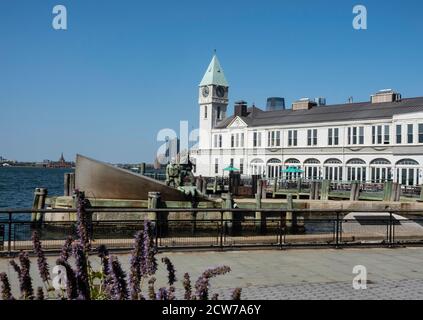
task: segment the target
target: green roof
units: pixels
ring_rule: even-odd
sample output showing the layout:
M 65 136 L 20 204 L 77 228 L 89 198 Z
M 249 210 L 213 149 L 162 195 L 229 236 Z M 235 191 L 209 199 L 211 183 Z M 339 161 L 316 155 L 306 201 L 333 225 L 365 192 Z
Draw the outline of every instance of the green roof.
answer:
M 227 81 L 225 77 L 223 69 L 220 64 L 216 54 L 215 54 L 212 59 L 202 80 L 199 86 L 216 85 L 228 87 L 229 86 Z

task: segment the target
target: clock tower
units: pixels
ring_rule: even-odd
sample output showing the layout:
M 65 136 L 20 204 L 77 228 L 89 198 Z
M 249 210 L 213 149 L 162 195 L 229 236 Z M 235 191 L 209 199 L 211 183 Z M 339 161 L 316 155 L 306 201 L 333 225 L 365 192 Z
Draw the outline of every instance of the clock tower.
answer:
M 216 54 L 215 53 L 209 65 L 199 86 L 199 98 L 200 112 L 199 127 L 200 131 L 199 138 L 199 149 L 212 149 L 212 136 L 211 132 L 218 122 L 222 121 L 226 116 L 228 101 L 228 90 L 229 86 Z

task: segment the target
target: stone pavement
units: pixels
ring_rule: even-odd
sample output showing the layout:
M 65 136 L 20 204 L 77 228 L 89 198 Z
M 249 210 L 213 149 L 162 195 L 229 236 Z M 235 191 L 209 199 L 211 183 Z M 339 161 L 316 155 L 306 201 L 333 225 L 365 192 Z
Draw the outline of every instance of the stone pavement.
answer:
M 239 287 L 243 288 L 242 299 L 349 299 L 423 299 L 423 248 L 377 249 L 354 249 L 333 250 L 327 249 L 274 251 L 240 251 L 218 252 L 176 252 L 159 255 L 159 259 L 163 256 L 169 257 L 174 264 L 177 271 L 178 281 L 183 279 L 184 272 L 190 272 L 193 283 L 202 272 L 209 267 L 221 265 L 229 265 L 232 269 L 232 273 L 211 280 L 211 292 L 219 293 L 221 298 L 228 298 L 234 288 Z M 354 276 L 353 269 L 355 265 L 362 265 L 367 268 L 368 276 L 367 290 L 354 290 L 352 284 Z M 0 272 L 5 271 L 11 276 L 11 280 L 16 286 L 17 280 L 12 269 L 8 264 L 8 260 L 3 258 L 0 261 Z M 166 278 L 165 266 L 160 262 L 157 287 L 165 286 Z M 120 260 L 127 271 L 129 263 L 129 254 L 118 254 Z M 36 262 L 34 258 L 32 266 L 34 277 L 39 285 L 39 278 L 36 274 Z M 182 288 L 181 281 L 177 283 L 177 296 L 182 295 Z M 92 263 L 95 268 L 99 268 L 99 261 L 93 257 Z M 53 265 L 55 258 L 49 257 L 49 262 Z

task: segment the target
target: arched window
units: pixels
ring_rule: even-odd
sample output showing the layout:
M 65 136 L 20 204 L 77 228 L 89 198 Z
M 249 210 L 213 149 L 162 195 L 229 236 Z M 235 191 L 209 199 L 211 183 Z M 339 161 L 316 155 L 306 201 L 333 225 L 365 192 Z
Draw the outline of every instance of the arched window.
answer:
M 325 165 L 342 165 L 342 161 L 338 159 L 332 158 L 333 159 L 329 159 L 325 161 Z
M 319 165 L 320 163 L 320 161 L 316 159 L 315 159 L 311 158 L 313 159 L 308 159 L 305 161 L 304 162 L 305 165 L 309 164 L 314 165 Z
M 271 159 L 266 163 L 271 164 L 278 164 L 282 163 L 282 161 L 278 159 Z
M 371 162 L 371 165 L 391 165 L 391 162 L 389 160 L 381 158 L 377 159 L 376 159 Z
M 416 161 L 411 159 L 404 159 L 399 161 L 395 164 L 397 165 L 408 166 L 417 166 L 420 164 Z
M 255 159 L 250 162 L 250 174 L 253 175 L 264 175 L 265 173 L 265 164 L 263 160 L 261 159 Z
M 321 162 L 317 159 L 311 158 L 304 161 L 304 166 L 305 178 L 308 179 L 313 180 L 322 178 L 321 177 L 321 173 L 320 166 Z
M 383 183 L 387 181 L 391 181 L 392 179 L 392 173 L 391 162 L 388 160 L 383 158 L 379 158 L 374 160 L 370 162 L 371 177 L 371 181 L 374 183 Z
M 347 180 L 350 181 L 361 181 L 365 182 L 366 180 L 366 173 L 367 175 L 366 168 L 366 163 L 365 161 L 361 159 L 355 158 L 356 159 L 352 159 L 347 162 Z
M 352 159 L 348 161 L 347 164 L 348 165 L 366 165 L 366 162 L 364 160 L 360 159 Z
M 299 165 L 300 163 L 300 161 L 296 159 L 292 158 L 291 158 L 285 161 L 285 163 L 286 165 L 297 164 Z
M 276 179 L 280 177 L 282 173 L 282 161 L 278 159 L 274 158 L 272 159 L 270 159 L 267 163 L 267 177 L 271 179 Z
M 397 182 L 403 185 L 408 186 L 416 186 L 420 184 L 420 176 L 419 171 L 420 171 L 418 162 L 412 159 L 402 159 L 396 163 L 396 178 Z

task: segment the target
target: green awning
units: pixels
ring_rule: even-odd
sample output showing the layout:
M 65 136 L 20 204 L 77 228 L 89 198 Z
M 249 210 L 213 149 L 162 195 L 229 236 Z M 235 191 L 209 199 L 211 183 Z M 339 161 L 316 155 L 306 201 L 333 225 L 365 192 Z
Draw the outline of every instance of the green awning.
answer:
M 303 173 L 304 171 L 296 167 L 289 167 L 281 172 L 285 173 Z
M 236 171 L 240 171 L 240 170 L 232 166 L 230 166 L 222 170 L 227 171 L 233 171 L 231 172 Z

